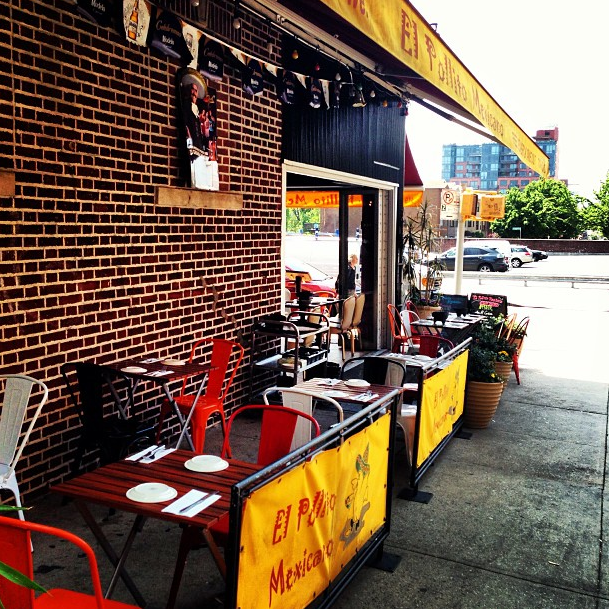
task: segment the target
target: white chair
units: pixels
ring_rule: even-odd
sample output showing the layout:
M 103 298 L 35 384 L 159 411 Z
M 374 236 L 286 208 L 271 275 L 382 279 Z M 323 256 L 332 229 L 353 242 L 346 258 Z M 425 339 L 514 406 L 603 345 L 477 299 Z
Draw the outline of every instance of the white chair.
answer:
M 263 400 L 266 405 L 269 405 L 268 395 L 274 393 L 279 393 L 282 398 L 282 405 L 297 410 L 313 417 L 316 403 L 317 402 L 323 402 L 333 407 L 337 413 L 337 418 L 339 423 L 344 420 L 343 410 L 340 404 L 335 400 L 317 393 L 290 387 L 273 387 L 266 389 L 263 393 Z M 311 440 L 311 425 L 305 420 L 297 422 L 292 443 L 291 450 L 298 448 Z
M 14 495 L 17 507 L 21 507 L 20 495 L 15 473 L 15 468 L 28 441 L 31 432 L 42 409 L 48 398 L 48 387 L 43 383 L 26 375 L 0 375 L 0 381 L 4 380 L 4 396 L 0 419 L 0 489 L 7 489 Z M 19 446 L 19 439 L 26 417 L 31 392 L 34 385 L 38 385 L 42 391 L 42 395 L 21 442 Z M 24 520 L 23 512 L 19 510 L 18 514 L 20 519 Z
M 349 332 L 351 347 L 351 355 L 355 356 L 355 342 L 357 339 L 361 350 L 361 336 L 359 328 L 362 318 L 365 301 L 365 293 L 360 293 L 356 298 L 354 307 L 354 311 L 352 323 Z
M 341 315 L 337 318 L 330 318 L 330 335 L 338 335 L 339 339 L 338 339 L 342 349 L 342 358 L 345 359 L 345 339 L 351 335 L 349 334 L 353 321 L 355 309 L 356 296 L 351 296 L 343 301 Z

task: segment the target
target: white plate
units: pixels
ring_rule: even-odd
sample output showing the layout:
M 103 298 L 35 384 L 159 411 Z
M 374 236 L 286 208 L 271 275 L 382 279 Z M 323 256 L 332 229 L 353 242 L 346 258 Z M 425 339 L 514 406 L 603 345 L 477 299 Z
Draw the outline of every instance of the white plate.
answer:
M 197 455 L 184 463 L 187 469 L 197 472 L 216 472 L 224 470 L 229 466 L 228 462 L 215 455 Z
M 350 386 L 348 387 L 362 388 L 366 388 L 370 386 L 370 383 L 362 379 L 351 379 L 345 381 L 345 385 Z
M 322 393 L 323 396 L 333 398 L 337 398 L 348 397 L 349 394 L 343 391 L 339 390 L 327 390 Z
M 127 366 L 129 367 L 122 368 L 121 371 L 127 373 L 146 373 L 147 369 L 142 367 L 134 366 Z
M 161 363 L 165 365 L 176 366 L 181 365 L 185 365 L 186 362 L 182 360 L 174 359 L 166 359 L 161 361 Z
M 137 502 L 146 503 L 151 503 L 164 502 L 172 499 L 176 497 L 178 493 L 176 489 L 165 484 L 156 482 L 145 483 L 140 484 L 128 490 L 126 493 L 127 498 Z

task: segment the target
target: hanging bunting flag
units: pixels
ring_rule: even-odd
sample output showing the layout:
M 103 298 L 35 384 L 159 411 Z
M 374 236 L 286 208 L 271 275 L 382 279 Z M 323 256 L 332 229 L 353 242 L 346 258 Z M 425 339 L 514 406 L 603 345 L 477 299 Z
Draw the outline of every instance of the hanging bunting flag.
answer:
M 168 56 L 184 61 L 188 65 L 193 59 L 183 35 L 182 24 L 181 20 L 175 15 L 170 12 L 157 7 L 154 24 L 151 31 L 151 37 L 150 46 L 158 50 Z
M 323 94 L 322 85 L 321 81 L 317 78 L 311 77 L 309 80 L 309 85 L 308 89 L 309 93 L 309 105 L 313 108 L 317 109 L 321 107 L 322 103 L 324 100 Z
M 330 100 L 330 81 L 324 80 L 320 80 L 323 92 L 323 94 L 326 106 L 328 109 L 331 107 Z
M 283 70 L 283 74 L 279 86 L 279 98 L 285 103 L 291 105 L 295 104 L 296 100 L 296 85 L 297 79 L 293 72 L 287 70 Z
M 222 45 L 213 39 L 207 38 L 204 43 L 202 52 L 199 53 L 198 68 L 201 73 L 210 80 L 215 82 L 219 82 L 223 80 L 224 70 L 224 50 Z
M 131 42 L 140 46 L 146 46 L 150 27 L 152 6 L 147 0 L 123 0 L 123 22 L 126 38 Z
M 331 108 L 340 108 L 341 90 L 342 86 L 340 82 L 336 80 L 332 82 L 332 97 Z
M 248 64 L 247 63 L 247 58 L 245 54 L 241 51 L 232 47 L 229 47 L 231 52 L 236 59 L 244 65 Z
M 243 90 L 250 95 L 257 95 L 262 94 L 264 87 L 264 83 L 261 62 L 253 58 L 249 58 L 248 62 L 243 71 Z
M 271 74 L 276 78 L 278 77 L 278 70 L 279 70 L 278 66 L 268 63 L 264 62 L 266 63 L 263 63 L 263 67 Z
M 114 0 L 76 0 L 77 9 L 80 14 L 89 20 L 103 27 L 109 27 L 112 23 L 112 17 L 114 10 Z
M 293 73 L 296 78 L 300 83 L 304 89 L 307 89 L 307 77 L 304 75 L 297 73 Z
M 200 45 L 200 41 L 204 33 L 193 26 L 182 20 L 181 19 L 182 27 L 182 33 L 187 47 L 192 57 L 192 61 L 187 66 L 195 70 L 197 68 Z

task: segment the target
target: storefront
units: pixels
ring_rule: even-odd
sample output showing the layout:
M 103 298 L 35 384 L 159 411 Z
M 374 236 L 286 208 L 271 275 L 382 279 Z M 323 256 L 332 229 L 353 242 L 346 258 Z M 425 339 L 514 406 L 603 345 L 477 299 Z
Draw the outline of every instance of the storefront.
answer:
M 369 349 L 388 345 L 384 306 L 396 298 L 402 208 L 407 170 L 406 128 L 408 103 L 437 104 L 480 126 L 485 117 L 511 142 L 511 136 L 485 100 L 479 116 L 441 90 L 430 74 L 416 75 L 413 68 L 389 55 L 359 21 L 337 18 L 332 2 L 187 0 L 173 2 L 140 0 L 9 0 L 0 6 L 0 30 L 4 40 L 1 78 L 3 143 L 0 149 L 0 289 L 2 305 L 0 368 L 3 373 L 27 373 L 45 382 L 51 391 L 34 441 L 30 441 L 19 477 L 23 497 L 36 496 L 67 475 L 81 426 L 68 401 L 58 368 L 67 361 L 93 360 L 102 364 L 145 354 L 184 359 L 195 339 L 210 335 L 238 340 L 246 347 L 246 358 L 232 388 L 229 408 L 243 403 L 247 394 L 248 347 L 253 320 L 280 311 L 283 295 L 283 224 L 287 191 L 309 183 L 338 185 L 344 197 L 356 192 L 362 195 L 363 284 L 370 295 L 365 339 Z M 543 174 L 536 152 L 524 138 L 515 149 Z M 143 393 L 151 418 L 158 413 L 159 396 L 151 387 Z M 188 112 L 196 108 L 200 121 L 191 129 Z M 417 21 L 421 40 L 430 34 L 427 24 Z M 404 15 L 419 19 L 403 1 Z M 341 265 L 349 252 L 341 243 Z

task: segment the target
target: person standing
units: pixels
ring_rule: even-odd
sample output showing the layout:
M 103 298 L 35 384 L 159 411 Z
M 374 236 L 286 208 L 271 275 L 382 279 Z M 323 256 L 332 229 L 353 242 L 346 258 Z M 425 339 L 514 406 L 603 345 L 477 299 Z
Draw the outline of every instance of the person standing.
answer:
M 358 260 L 358 256 L 355 254 L 351 254 L 349 257 L 349 262 L 347 270 L 347 281 L 346 285 L 347 291 L 348 296 L 355 295 L 356 291 L 356 275 Z

